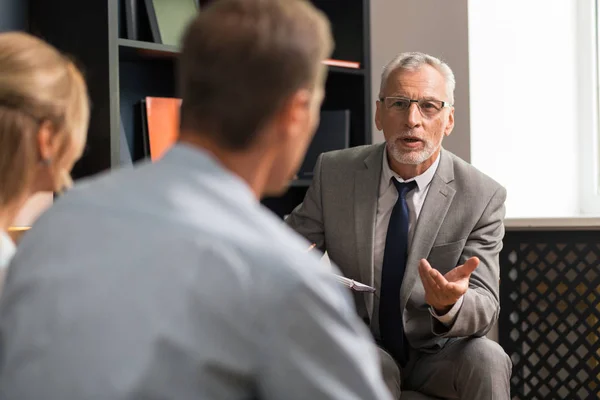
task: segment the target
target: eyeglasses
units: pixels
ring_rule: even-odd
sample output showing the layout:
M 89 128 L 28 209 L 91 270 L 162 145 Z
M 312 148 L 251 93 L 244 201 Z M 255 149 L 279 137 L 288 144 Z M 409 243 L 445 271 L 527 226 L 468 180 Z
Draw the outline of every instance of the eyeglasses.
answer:
M 379 99 L 385 106 L 388 109 L 401 112 L 407 111 L 410 107 L 411 103 L 416 103 L 422 115 L 427 118 L 435 117 L 444 107 L 453 107 L 449 102 L 445 102 L 440 100 L 430 99 L 424 99 L 416 100 L 403 97 L 385 97 Z

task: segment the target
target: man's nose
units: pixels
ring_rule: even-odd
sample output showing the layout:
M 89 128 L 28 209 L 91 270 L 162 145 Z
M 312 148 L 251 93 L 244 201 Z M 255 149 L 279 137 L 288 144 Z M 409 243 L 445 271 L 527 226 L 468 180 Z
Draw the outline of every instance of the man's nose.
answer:
M 411 103 L 408 110 L 407 111 L 407 123 L 408 127 L 413 128 L 420 125 L 422 122 L 422 115 L 420 111 L 417 103 Z

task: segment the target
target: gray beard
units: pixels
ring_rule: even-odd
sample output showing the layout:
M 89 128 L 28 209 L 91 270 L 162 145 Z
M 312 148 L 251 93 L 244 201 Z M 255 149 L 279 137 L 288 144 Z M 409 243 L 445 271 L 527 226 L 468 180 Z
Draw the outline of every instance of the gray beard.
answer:
M 397 135 L 387 142 L 387 148 L 389 153 L 398 163 L 408 165 L 419 165 L 427 160 L 441 147 L 442 141 L 434 145 L 429 142 L 422 142 L 426 145 L 423 150 L 417 152 L 413 151 L 404 153 L 396 145 L 396 140 L 406 135 Z

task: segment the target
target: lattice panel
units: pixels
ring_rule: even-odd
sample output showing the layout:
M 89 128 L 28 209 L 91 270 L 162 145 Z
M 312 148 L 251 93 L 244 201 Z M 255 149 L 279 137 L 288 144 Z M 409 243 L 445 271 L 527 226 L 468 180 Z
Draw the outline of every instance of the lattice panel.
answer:
M 501 291 L 500 342 L 511 358 L 514 366 L 511 384 L 512 399 L 600 399 L 600 232 L 509 232 L 506 235 L 501 256 Z

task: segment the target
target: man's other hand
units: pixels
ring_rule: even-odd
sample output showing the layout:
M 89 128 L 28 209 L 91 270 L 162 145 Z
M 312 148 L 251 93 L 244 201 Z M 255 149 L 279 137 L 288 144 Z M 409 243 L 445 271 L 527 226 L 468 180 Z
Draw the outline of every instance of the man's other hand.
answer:
M 452 307 L 466 292 L 469 286 L 469 280 L 472 273 L 480 263 L 478 257 L 471 257 L 462 265 L 456 267 L 444 275 L 432 267 L 426 259 L 421 260 L 419 266 L 419 272 L 425 291 L 425 301 L 434 309 L 437 314 L 442 315 L 446 314 Z

